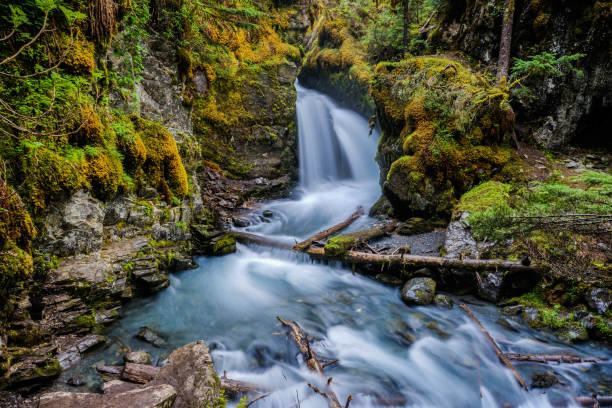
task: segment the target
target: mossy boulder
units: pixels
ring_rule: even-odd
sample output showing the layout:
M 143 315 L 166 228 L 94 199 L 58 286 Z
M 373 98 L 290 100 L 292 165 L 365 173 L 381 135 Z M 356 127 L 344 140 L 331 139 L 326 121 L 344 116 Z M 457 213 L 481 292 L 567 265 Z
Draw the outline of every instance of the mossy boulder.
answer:
M 376 103 L 378 116 L 383 132 L 376 159 L 380 166 L 384 193 L 392 204 L 395 214 L 401 217 L 441 215 L 448 216 L 459 197 L 474 186 L 497 175 L 510 160 L 513 155 L 508 148 L 501 147 L 506 131 L 511 129 L 513 113 L 510 108 L 494 101 L 479 102 L 493 85 L 488 78 L 472 71 L 457 61 L 439 57 L 413 57 L 394 63 L 381 63 L 376 67 L 372 90 L 372 94 Z
M 434 300 L 436 287 L 436 283 L 432 278 L 418 277 L 410 280 L 401 288 L 401 298 L 407 305 L 430 305 Z
M 351 249 L 358 241 L 356 237 L 351 235 L 339 235 L 329 239 L 324 248 L 325 254 L 328 256 L 336 258 L 341 258 L 345 255 L 347 251 Z
M 219 256 L 226 255 L 231 253 L 236 252 L 236 240 L 232 234 L 228 233 L 217 238 L 213 239 L 212 248 L 212 255 Z

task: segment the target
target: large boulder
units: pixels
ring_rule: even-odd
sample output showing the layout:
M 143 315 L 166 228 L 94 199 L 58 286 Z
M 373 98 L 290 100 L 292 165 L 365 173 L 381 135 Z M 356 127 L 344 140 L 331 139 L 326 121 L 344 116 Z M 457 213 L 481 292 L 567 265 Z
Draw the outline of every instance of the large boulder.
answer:
M 432 303 L 434 298 L 436 286 L 436 282 L 430 278 L 418 277 L 410 280 L 405 284 L 401 290 L 401 298 L 406 304 L 413 305 L 427 305 Z
M 220 383 L 216 374 L 208 347 L 203 341 L 199 340 L 188 344 L 173 351 L 168 358 L 168 362 L 163 366 L 157 376 L 149 385 L 170 384 L 177 390 L 177 396 L 174 406 L 176 408 L 197 408 L 215 406 L 218 400 L 220 389 Z
M 86 191 L 80 190 L 74 194 L 68 199 L 52 205 L 45 220 L 44 228 L 45 232 L 41 248 L 45 251 L 64 256 L 85 252 L 91 252 L 102 248 L 102 238 L 104 214 L 101 202 L 93 197 Z
M 130 386 L 126 387 L 118 386 L 107 388 L 103 394 L 87 393 L 59 392 L 48 393 L 41 396 L 38 408 L 122 408 L 126 407 L 135 408 L 172 408 L 178 392 L 170 385 L 164 383 L 159 385 L 152 385 L 141 388 L 134 386 Z

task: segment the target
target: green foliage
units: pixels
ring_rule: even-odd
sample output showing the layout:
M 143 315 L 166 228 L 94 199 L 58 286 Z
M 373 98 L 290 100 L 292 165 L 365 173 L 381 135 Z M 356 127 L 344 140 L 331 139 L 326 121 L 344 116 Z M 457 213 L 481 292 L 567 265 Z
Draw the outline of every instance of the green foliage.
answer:
M 543 54 L 529 56 L 527 60 L 514 58 L 514 63 L 511 69 L 512 78 L 517 79 L 521 77 L 532 76 L 539 76 L 543 77 L 550 76 L 561 76 L 569 72 L 574 72 L 579 78 L 583 77 L 583 72 L 574 65 L 587 54 L 579 54 L 565 55 L 558 57 L 554 54 L 546 52 L 541 53 Z
M 487 181 L 477 186 L 466 193 L 461 197 L 459 202 L 454 211 L 473 213 L 486 210 L 487 208 L 496 206 L 507 202 L 510 197 L 509 193 L 512 189 L 511 185 L 505 184 L 495 181 Z
M 472 228 L 472 232 L 477 239 L 489 238 L 498 240 L 507 238 L 519 232 L 526 232 L 539 228 L 543 228 L 542 219 L 550 215 L 573 214 L 596 214 L 607 215 L 612 214 L 612 177 L 606 174 L 593 172 L 585 172 L 578 179 L 588 184 L 588 188 L 571 187 L 556 180 L 535 183 L 530 188 L 518 191 L 516 197 L 508 198 L 471 214 L 468 220 Z M 572 228 L 571 219 L 566 222 L 558 222 L 554 223 L 554 229 L 560 231 Z

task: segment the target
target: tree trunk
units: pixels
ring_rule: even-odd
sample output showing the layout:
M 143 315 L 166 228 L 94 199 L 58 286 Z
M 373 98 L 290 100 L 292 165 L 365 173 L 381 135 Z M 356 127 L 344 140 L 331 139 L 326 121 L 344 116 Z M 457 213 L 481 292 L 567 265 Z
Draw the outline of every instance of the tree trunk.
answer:
M 509 360 L 526 362 L 549 363 L 553 362 L 560 363 L 582 363 L 586 362 L 591 363 L 595 363 L 607 361 L 607 358 L 589 357 L 582 358 L 571 354 L 532 354 L 510 353 L 506 353 L 506 356 Z
M 311 237 L 306 240 L 296 244 L 293 249 L 297 251 L 303 251 L 307 249 L 313 242 L 324 239 L 337 232 L 347 227 L 362 215 L 364 214 L 364 209 L 360 206 L 351 216 L 344 221 L 338 224 L 318 233 Z
M 408 49 L 408 42 L 409 20 L 409 16 L 410 0 L 402 0 L 403 18 L 403 44 L 404 51 L 405 53 Z
M 509 71 L 511 52 L 511 43 L 512 37 L 515 6 L 515 0 L 505 0 L 504 7 L 504 13 L 502 25 L 502 31 L 501 35 L 497 77 L 498 82 L 501 82 L 503 78 L 507 78 Z

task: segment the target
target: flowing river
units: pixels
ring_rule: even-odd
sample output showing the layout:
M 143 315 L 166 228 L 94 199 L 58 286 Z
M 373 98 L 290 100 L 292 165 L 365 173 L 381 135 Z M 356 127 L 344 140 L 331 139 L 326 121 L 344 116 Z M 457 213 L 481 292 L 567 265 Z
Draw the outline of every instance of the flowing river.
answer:
M 573 406 L 572 395 L 612 394 L 612 368 L 610 364 L 541 365 L 528 363 L 516 364 L 520 372 L 529 382 L 534 373 L 553 371 L 560 382 L 549 389 L 521 390 L 510 371 L 500 364 L 490 345 L 475 326 L 457 306 L 451 309 L 407 306 L 400 300 L 399 289 L 353 273 L 340 265 L 318 263 L 301 254 L 283 250 L 239 245 L 236 253 L 222 257 L 201 257 L 196 259 L 199 268 L 171 275 L 171 287 L 154 296 L 133 301 L 124 310 L 122 319 L 112 326 L 108 338 L 121 340 L 83 360 L 79 366 L 64 373 L 55 387 L 63 388 L 62 380 L 79 373 L 87 375 L 93 383 L 95 363 L 117 364 L 121 358 L 120 348 L 126 343 L 133 349 L 146 349 L 156 361 L 163 361 L 170 350 L 197 339 L 204 339 L 211 348 L 217 372 L 273 390 L 271 395 L 252 404 L 254 408 L 290 408 L 300 406 L 304 408 L 327 407 L 327 402 L 308 387 L 308 383 L 318 384 L 320 380 L 305 368 L 293 343 L 275 317 L 295 320 L 312 339 L 312 346 L 320 359 L 340 361 L 326 368 L 327 375 L 333 377 L 333 387 L 341 402 L 352 394 L 351 408 L 382 407 L 526 407 Z M 369 208 L 381 193 L 374 159 L 379 134 L 370 135 L 367 121 L 356 113 L 340 107 L 325 95 L 296 85 L 299 133 L 300 185 L 290 199 L 271 201 L 247 217 L 253 223 L 245 230 L 294 243 L 343 220 L 359 205 Z M 453 297 L 456 303 L 466 302 L 505 352 L 570 353 L 586 356 L 612 357 L 611 351 L 597 342 L 570 346 L 556 342 L 550 335 L 529 329 L 521 321 L 502 315 L 497 307 L 469 297 Z M 143 324 L 167 337 L 168 349 L 155 348 L 133 337 Z M 373 221 L 366 216 L 350 227 L 355 229 Z M 274 216 L 269 219 L 261 216 L 263 210 L 272 210 Z M 498 324 L 500 318 L 506 319 L 507 325 Z

